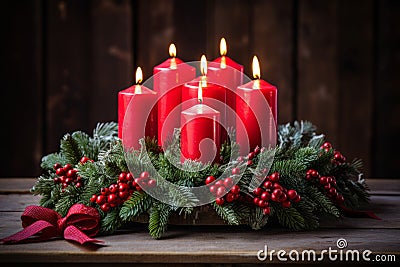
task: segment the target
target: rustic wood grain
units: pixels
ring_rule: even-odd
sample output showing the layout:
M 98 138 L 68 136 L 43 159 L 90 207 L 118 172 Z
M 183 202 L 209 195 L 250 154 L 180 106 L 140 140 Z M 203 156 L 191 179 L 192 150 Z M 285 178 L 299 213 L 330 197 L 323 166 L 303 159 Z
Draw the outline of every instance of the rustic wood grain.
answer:
M 337 1 L 331 0 L 325 1 L 311 0 L 311 1 L 299 1 L 298 48 L 298 118 L 302 120 L 309 120 L 318 126 L 318 131 L 325 134 L 327 138 L 333 145 L 337 145 L 338 139 L 338 129 L 340 125 L 338 114 L 338 100 L 339 95 L 338 88 L 339 82 L 337 57 L 338 53 L 336 44 L 338 40 L 337 26 L 338 12 Z
M 339 92 L 337 101 L 338 121 L 338 139 L 337 149 L 341 150 L 349 159 L 358 158 L 362 158 L 364 165 L 364 173 L 367 178 L 371 176 L 372 121 L 373 80 L 373 66 L 374 62 L 373 51 L 373 9 L 373 1 L 363 1 L 339 1 L 338 8 L 339 15 L 338 24 L 338 42 L 337 46 L 338 52 L 338 85 Z
M 278 123 L 285 123 L 293 121 L 294 117 L 294 108 L 293 104 L 294 90 L 294 78 L 292 62 L 294 54 L 295 41 L 293 37 L 293 20 L 295 19 L 294 12 L 294 2 L 290 1 L 255 0 L 257 1 L 252 1 L 251 28 L 250 46 L 252 49 L 249 54 L 250 58 L 254 53 L 259 57 L 262 71 L 261 77 L 278 87 Z M 252 75 L 251 65 L 247 75 Z
M 0 95 L 0 105 L 1 109 L 0 116 L 2 124 L 0 135 L 1 140 L 3 140 L 0 173 L 0 177 L 34 176 L 40 173 L 39 165 L 43 147 L 42 137 L 43 133 L 43 104 L 44 98 L 42 74 L 43 34 L 42 30 L 43 18 L 42 1 L 6 1 L 1 11 L 2 39 L 2 83 Z
M 46 145 L 44 153 L 55 152 L 59 147 L 59 141 L 65 133 L 80 130 L 87 132 L 92 130 L 94 125 L 89 125 L 89 117 L 91 106 L 92 91 L 91 84 L 91 67 L 90 10 L 90 4 L 88 1 L 54 0 L 56 1 L 45 1 L 46 22 L 45 29 L 47 35 L 45 44 L 46 50 L 45 58 L 46 84 L 46 108 L 45 112 L 46 118 Z
M 115 1 L 103 0 L 101 1 L 92 1 L 90 9 L 91 13 L 91 36 L 90 40 L 91 64 L 90 76 L 92 77 L 90 91 L 90 97 L 91 105 L 89 121 L 90 127 L 94 128 L 97 122 L 117 121 L 117 92 L 131 85 L 134 77 L 132 47 L 133 21 L 131 9 L 131 1 L 126 0 L 122 1 Z
M 399 48 L 400 36 L 400 31 L 391 29 L 397 29 L 400 22 L 400 1 L 395 1 L 386 0 L 382 1 L 378 1 L 375 7 L 376 11 L 375 41 L 376 47 L 376 60 L 374 69 L 376 77 L 374 95 L 374 122 L 373 127 L 374 133 L 373 162 L 374 174 L 377 177 L 388 177 L 395 178 L 400 166 L 400 157 L 399 153 L 400 145 L 397 139 L 400 134 L 400 125 L 398 117 L 400 113 L 400 106 L 398 100 L 400 97 L 400 91 L 398 88 L 399 81 L 398 80 L 400 69 L 400 52 Z

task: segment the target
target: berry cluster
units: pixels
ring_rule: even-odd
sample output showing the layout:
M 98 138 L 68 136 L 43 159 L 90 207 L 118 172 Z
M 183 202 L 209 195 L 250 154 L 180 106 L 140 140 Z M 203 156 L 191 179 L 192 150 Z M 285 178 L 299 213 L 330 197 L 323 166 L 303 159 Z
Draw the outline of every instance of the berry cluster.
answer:
M 339 151 L 335 150 L 334 153 L 334 157 L 332 161 L 332 163 L 339 165 L 345 163 L 346 159 Z M 327 152 L 331 149 L 333 148 L 331 144 L 332 143 L 326 142 L 321 146 L 321 149 L 323 149 Z
M 205 181 L 206 185 L 210 186 L 209 187 L 210 193 L 212 194 L 216 197 L 215 201 L 217 205 L 222 205 L 226 202 L 232 202 L 239 199 L 240 195 L 240 187 L 237 185 L 233 185 L 233 179 L 230 177 L 228 177 L 222 180 L 222 179 L 215 182 L 216 178 L 213 176 L 208 176 Z M 236 175 L 240 173 L 240 169 L 238 168 L 233 168 L 232 171 L 232 175 Z
M 89 158 L 84 156 L 84 157 L 81 158 L 79 162 L 82 164 L 84 164 L 89 161 L 92 162 L 93 162 L 95 161 Z
M 282 207 L 287 208 L 291 207 L 291 202 L 298 203 L 301 199 L 300 195 L 298 195 L 296 191 L 292 189 L 288 190 L 279 183 L 280 177 L 279 173 L 275 172 L 268 176 L 266 176 L 261 187 L 257 187 L 253 192 L 254 196 L 253 203 L 263 209 L 264 214 L 268 215 L 271 211 L 269 205 L 269 201 L 278 202 L 276 203 L 281 203 Z
M 141 191 L 143 186 L 148 188 L 156 186 L 156 180 L 150 179 L 148 172 L 142 172 L 138 178 L 134 178 L 133 174 L 126 172 L 121 172 L 118 178 L 118 182 L 112 184 L 108 187 L 101 188 L 100 194 L 95 194 L 89 199 L 93 203 L 97 203 L 102 211 L 107 212 L 112 208 L 120 205 L 130 198 L 130 197 L 134 191 Z
M 78 188 L 82 187 L 83 185 L 82 177 L 78 176 L 78 169 L 74 168 L 73 168 L 71 164 L 67 164 L 63 166 L 60 165 L 62 164 L 56 163 L 53 167 L 55 171 L 57 176 L 53 179 L 55 184 L 61 184 L 63 189 L 69 186 L 70 185 L 74 185 Z
M 314 180 L 321 185 L 324 189 L 328 197 L 334 202 L 340 204 L 344 202 L 344 198 L 341 194 L 337 192 L 336 185 L 337 185 L 335 177 L 331 176 L 320 176 L 320 175 L 317 170 L 309 169 L 306 174 L 306 180 L 310 181 Z
M 247 159 L 247 166 L 250 166 L 254 164 L 253 159 L 265 148 L 261 149 L 257 146 L 256 148 L 245 157 L 239 156 L 237 160 L 237 161 L 241 162 Z

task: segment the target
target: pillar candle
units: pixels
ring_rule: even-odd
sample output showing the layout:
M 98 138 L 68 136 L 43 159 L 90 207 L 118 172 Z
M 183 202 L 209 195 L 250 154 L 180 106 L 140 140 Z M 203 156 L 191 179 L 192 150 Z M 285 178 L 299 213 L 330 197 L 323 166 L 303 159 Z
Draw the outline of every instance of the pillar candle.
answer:
M 154 89 L 158 94 L 158 100 L 157 104 L 158 116 L 157 115 L 158 123 L 158 143 L 161 147 L 167 138 L 172 135 L 174 128 L 180 128 L 180 119 L 182 95 L 182 84 L 195 78 L 196 74 L 195 68 L 183 62 L 183 61 L 176 57 L 176 48 L 174 44 L 171 44 L 169 48 L 170 58 L 153 68 L 154 82 Z
M 226 89 L 223 87 L 214 83 L 209 82 L 207 75 L 207 62 L 205 57 L 203 54 L 201 61 L 201 70 L 202 76 L 198 77 L 193 80 L 189 82 L 184 84 L 182 88 L 182 108 L 186 109 L 198 103 L 198 91 L 199 83 L 201 83 L 202 88 L 203 104 L 207 105 L 213 109 L 220 112 L 220 122 L 222 125 L 226 125 Z M 223 143 L 227 138 L 226 132 L 221 128 L 221 143 Z
M 276 143 L 277 104 L 277 88 L 265 81 L 260 79 L 260 73 L 258 60 L 255 56 L 253 59 L 253 75 L 255 79 L 237 88 L 236 103 L 236 110 L 237 114 L 236 121 L 236 141 L 240 146 L 240 152 L 242 155 L 246 154 L 257 146 L 265 146 Z
M 122 142 L 125 148 L 132 148 L 136 150 L 140 149 L 139 140 L 146 136 L 155 137 L 156 122 L 155 118 L 155 112 L 154 108 L 157 100 L 157 93 L 150 89 L 140 84 L 142 80 L 142 72 L 139 66 L 136 72 L 136 84 L 118 93 L 118 135 L 122 140 Z
M 213 83 L 217 83 L 226 87 L 226 104 L 227 104 L 225 112 L 226 116 L 226 126 L 234 128 L 235 127 L 236 119 L 235 109 L 236 105 L 236 88 L 243 84 L 243 72 L 244 70 L 243 65 L 239 64 L 227 56 L 227 46 L 225 38 L 221 38 L 220 45 L 220 56 L 210 63 L 208 67 L 208 75 L 209 81 Z
M 185 159 L 189 159 L 199 161 L 205 163 L 212 162 L 216 162 L 219 160 L 220 142 L 220 112 L 203 103 L 202 101 L 201 88 L 201 81 L 198 87 L 198 97 L 199 95 L 198 103 L 191 107 L 181 112 L 181 160 L 183 163 Z

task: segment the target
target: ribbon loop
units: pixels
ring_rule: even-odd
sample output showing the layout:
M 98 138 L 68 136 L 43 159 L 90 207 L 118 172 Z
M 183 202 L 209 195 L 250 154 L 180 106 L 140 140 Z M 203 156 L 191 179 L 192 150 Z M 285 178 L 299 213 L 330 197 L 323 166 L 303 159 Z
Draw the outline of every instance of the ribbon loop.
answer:
M 81 244 L 88 243 L 96 243 L 103 242 L 89 237 L 95 237 L 98 233 L 100 228 L 100 216 L 97 209 L 80 204 L 74 204 L 69 210 L 66 216 L 63 219 L 60 214 L 55 211 L 48 208 L 37 206 L 28 206 L 25 210 L 21 217 L 22 225 L 24 229 L 17 233 L 1 240 L 5 244 L 11 244 L 32 241 L 39 241 L 47 240 L 58 237 L 62 237 L 67 240 L 75 241 Z

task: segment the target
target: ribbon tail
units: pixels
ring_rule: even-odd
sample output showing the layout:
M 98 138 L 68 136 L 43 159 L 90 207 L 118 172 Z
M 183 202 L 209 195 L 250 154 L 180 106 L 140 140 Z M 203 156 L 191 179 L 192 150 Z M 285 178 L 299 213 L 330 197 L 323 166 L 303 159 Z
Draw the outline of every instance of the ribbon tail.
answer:
M 44 231 L 47 230 L 54 230 L 54 226 L 48 222 L 46 221 L 41 220 L 33 223 L 22 230 L 12 235 L 5 238 L 1 239 L 1 242 L 3 242 L 3 244 L 15 244 L 27 240 L 31 237 L 39 233 L 39 232 L 43 232 L 41 236 L 39 238 L 42 240 L 47 240 L 53 237 L 56 237 L 56 231 Z M 49 234 L 53 232 L 55 234 Z
M 77 242 L 81 244 L 82 245 L 88 243 L 104 243 L 104 241 L 99 240 L 88 237 L 86 234 L 81 231 L 76 227 L 72 225 L 67 227 L 66 227 L 64 231 L 64 239 Z
M 363 211 L 353 210 L 348 208 L 343 205 L 340 206 L 340 207 L 345 215 L 349 217 L 353 217 L 368 218 L 379 220 L 383 220 L 371 211 Z

